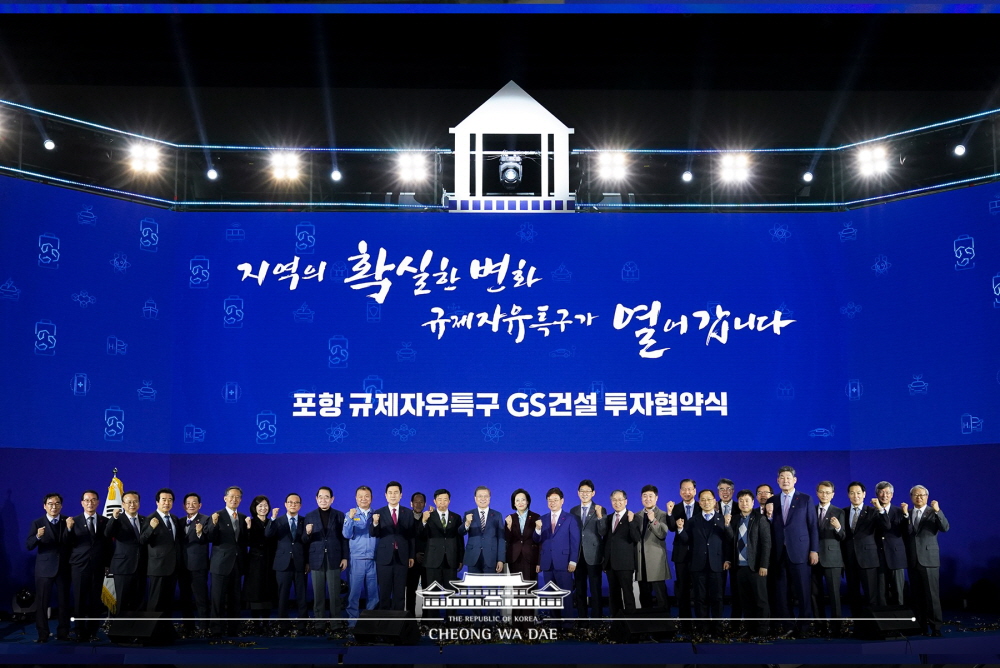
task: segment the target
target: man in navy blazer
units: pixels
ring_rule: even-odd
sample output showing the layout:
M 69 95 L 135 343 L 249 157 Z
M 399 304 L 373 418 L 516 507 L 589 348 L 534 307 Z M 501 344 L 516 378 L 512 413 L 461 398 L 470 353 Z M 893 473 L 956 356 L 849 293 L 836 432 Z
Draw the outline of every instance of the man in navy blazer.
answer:
M 316 494 L 317 509 L 310 512 L 304 519 L 306 532 L 303 539 L 308 546 L 308 558 L 312 579 L 314 602 L 313 614 L 316 620 L 325 617 L 327 592 L 330 600 L 330 616 L 337 619 L 341 614 L 341 573 L 348 567 L 349 541 L 343 536 L 342 527 L 346 518 L 342 512 L 331 507 L 334 500 L 333 490 L 329 487 L 324 486 L 319 488 Z M 321 630 L 327 624 L 316 621 L 317 630 Z
M 699 510 L 693 514 L 691 520 L 678 528 L 677 539 L 688 546 L 690 551 L 690 571 L 693 577 L 693 598 L 696 616 L 702 619 L 722 619 L 724 574 L 730 568 L 732 549 L 730 545 L 732 534 L 731 522 L 732 514 L 723 516 L 717 509 L 713 490 L 705 489 L 699 493 Z M 702 623 L 703 630 L 709 630 L 706 623 Z
M 200 511 L 202 506 L 200 495 L 192 492 L 184 497 L 185 518 L 181 522 L 181 566 L 178 573 L 181 612 L 185 620 L 184 624 L 185 632 L 192 633 L 196 626 L 203 631 L 207 630 L 207 619 L 209 615 L 208 573 L 209 565 L 209 541 L 206 529 L 211 519 Z M 194 617 L 200 618 L 196 625 Z
M 278 517 L 279 508 L 272 509 L 272 516 L 265 526 L 265 538 L 277 540 L 273 568 L 276 573 L 279 593 L 278 617 L 285 620 L 288 616 L 289 599 L 291 588 L 294 582 L 298 616 L 297 631 L 302 634 L 305 630 L 305 621 L 308 616 L 308 606 L 306 590 L 306 577 L 307 563 L 304 538 L 306 532 L 304 519 L 298 515 L 301 505 L 301 496 L 295 493 L 288 493 L 285 500 L 286 515 Z M 282 622 L 283 628 L 288 623 Z
M 174 498 L 172 489 L 164 488 L 157 491 L 156 498 L 157 510 L 148 517 L 139 538 L 139 543 L 147 548 L 147 574 L 149 578 L 147 611 L 154 612 L 172 613 L 173 599 L 177 578 L 177 572 L 181 565 L 182 535 L 177 518 L 171 514 Z
M 859 481 L 854 481 L 849 484 L 848 493 L 851 505 L 844 509 L 846 522 L 845 537 L 841 544 L 844 556 L 848 598 L 852 607 L 852 613 L 857 614 L 860 607 L 870 607 L 878 604 L 877 572 L 879 564 L 879 554 L 875 535 L 876 527 L 879 522 L 877 509 L 870 505 L 865 505 L 866 487 Z
M 423 511 L 422 520 L 427 538 L 427 545 L 425 559 L 427 578 L 429 584 L 437 583 L 445 588 L 451 588 L 450 582 L 457 580 L 457 573 L 464 556 L 464 545 L 459 532 L 462 523 L 461 516 L 449 510 L 450 504 L 450 492 L 446 489 L 438 489 L 434 494 L 434 509 Z
M 540 572 L 545 583 L 553 582 L 560 588 L 567 591 L 573 591 L 573 574 L 576 569 L 580 546 L 579 524 L 568 512 L 563 512 L 564 498 L 563 492 L 558 488 L 551 488 L 547 493 L 547 503 L 550 510 L 537 521 L 532 535 L 534 540 L 540 544 Z M 561 616 L 561 611 L 556 616 Z
M 140 544 L 139 537 L 146 518 L 138 513 L 141 498 L 137 491 L 126 491 L 122 496 L 122 508 L 116 508 L 105 529 L 105 536 L 114 539 L 114 549 L 110 565 L 114 580 L 117 603 L 117 615 L 127 617 L 141 609 L 145 591 L 146 561 L 146 548 Z
M 103 609 L 101 594 L 106 570 L 109 566 L 113 544 L 104 534 L 109 519 L 98 514 L 99 496 L 95 490 L 87 490 L 82 494 L 81 503 L 84 512 L 66 520 L 70 553 L 69 560 L 74 598 L 75 631 L 78 640 L 85 641 L 93 637 L 100 625 Z M 80 618 L 91 618 L 92 621 L 85 621 Z
M 904 601 L 903 591 L 905 579 L 906 560 L 905 535 L 907 528 L 907 523 L 900 506 L 892 506 L 891 502 L 894 494 L 894 488 L 887 480 L 876 484 L 876 498 L 873 504 L 879 512 L 879 521 L 876 525 L 876 540 L 879 551 L 880 563 L 878 573 L 878 605 L 903 605 Z
M 771 521 L 775 557 L 774 570 L 768 574 L 775 578 L 775 600 L 771 602 L 776 617 L 791 617 L 790 594 L 799 602 L 799 619 L 812 617 L 810 578 L 811 568 L 819 562 L 819 544 L 817 518 L 809 495 L 796 491 L 795 486 L 797 480 L 794 467 L 789 466 L 779 467 L 777 482 L 781 492 L 770 498 L 767 504 L 772 506 Z M 787 635 L 793 631 L 789 627 Z
M 369 534 L 378 539 L 375 549 L 376 572 L 379 589 L 379 609 L 405 610 L 405 591 L 408 569 L 413 567 L 414 562 L 415 520 L 412 510 L 401 506 L 402 488 L 401 483 L 392 481 L 387 484 L 385 493 L 387 505 L 373 513 Z
M 67 518 L 61 515 L 63 500 L 59 493 L 48 493 L 43 500 L 43 509 L 47 513 L 33 522 L 26 540 L 26 547 L 29 551 L 37 548 L 38 552 L 35 564 L 36 606 L 36 625 L 39 643 L 48 642 L 49 630 L 47 615 L 52 587 L 56 587 L 59 618 L 56 638 L 62 640 L 68 639 L 70 627 L 70 599 L 69 594 L 70 578 Z
M 503 573 L 506 548 L 503 517 L 499 512 L 490 508 L 491 492 L 486 486 L 480 486 L 475 489 L 476 508 L 465 513 L 465 520 L 459 528 L 459 535 L 468 535 L 465 551 L 464 564 L 470 573 Z

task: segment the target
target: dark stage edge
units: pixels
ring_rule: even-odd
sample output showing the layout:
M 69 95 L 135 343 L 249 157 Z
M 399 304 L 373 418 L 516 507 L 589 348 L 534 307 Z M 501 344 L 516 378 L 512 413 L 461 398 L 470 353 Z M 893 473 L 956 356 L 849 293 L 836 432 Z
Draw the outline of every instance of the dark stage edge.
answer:
M 236 641 L 211 644 L 204 640 L 179 640 L 169 647 L 129 647 L 114 645 L 107 641 L 84 644 L 52 640 L 42 645 L 34 643 L 34 630 L 0 626 L 0 664 L 69 665 L 179 664 L 183 665 L 358 664 L 636 664 L 910 664 L 1000 664 L 1000 629 L 982 632 L 946 630 L 943 638 L 913 637 L 907 640 L 864 641 L 847 639 L 780 640 L 768 644 L 675 642 L 623 644 L 560 641 L 525 644 L 436 644 L 424 638 L 415 646 L 364 646 L 316 637 L 290 638 L 240 638 Z

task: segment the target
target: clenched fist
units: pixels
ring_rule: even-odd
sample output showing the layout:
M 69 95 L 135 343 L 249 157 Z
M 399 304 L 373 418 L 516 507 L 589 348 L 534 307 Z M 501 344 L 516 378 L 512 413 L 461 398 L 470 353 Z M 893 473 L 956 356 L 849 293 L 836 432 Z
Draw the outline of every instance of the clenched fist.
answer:
M 219 514 L 220 513 L 216 512 L 212 514 L 211 518 L 213 525 L 217 525 L 218 523 L 219 518 Z
M 628 519 L 630 522 L 634 520 L 634 512 L 632 511 L 628 511 L 627 515 Z
M 306 525 L 305 530 L 307 535 L 309 535 L 313 532 L 314 525 L 310 523 Z
M 73 518 L 69 516 L 66 520 L 66 525 L 67 529 L 72 529 L 75 523 Z
M 535 521 L 535 528 L 537 531 L 541 531 L 542 527 L 542 522 L 540 519 Z
M 673 501 L 668 501 L 666 505 L 666 510 L 667 514 L 671 514 L 675 504 Z
M 597 519 L 602 519 L 604 513 L 604 509 L 599 504 L 595 504 L 594 507 Z
M 474 516 L 470 513 L 466 515 L 466 519 L 465 524 L 467 530 L 470 527 L 472 522 L 473 517 Z
M 279 509 L 276 507 L 272 509 L 271 515 L 271 519 L 274 520 L 276 519 L 279 513 Z
M 505 520 L 506 527 L 509 531 L 512 527 L 513 516 L 512 515 L 508 515 L 505 519 Z
M 677 530 L 679 531 L 683 529 L 685 524 L 685 519 L 683 518 L 678 518 L 676 521 Z
M 158 527 L 160 523 L 159 519 L 157 517 L 153 517 L 150 521 L 150 527 L 154 529 Z
M 356 515 L 356 508 L 352 508 L 349 510 L 348 517 L 353 520 Z
M 379 526 L 380 518 L 380 514 L 376 513 L 372 515 L 372 521 L 374 526 Z

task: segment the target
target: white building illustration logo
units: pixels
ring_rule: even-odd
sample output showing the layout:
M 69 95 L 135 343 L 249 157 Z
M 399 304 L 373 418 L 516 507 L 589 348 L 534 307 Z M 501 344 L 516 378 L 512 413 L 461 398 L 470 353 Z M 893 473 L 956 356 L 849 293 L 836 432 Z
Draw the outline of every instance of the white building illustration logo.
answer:
M 518 610 L 536 609 L 559 610 L 563 609 L 565 597 L 572 593 L 557 586 L 552 581 L 537 589 L 537 582 L 525 581 L 520 574 L 483 574 L 465 573 L 461 581 L 451 581 L 452 588 L 447 588 L 434 581 L 430 586 L 417 591 L 417 595 L 421 597 L 424 610 L 434 610 L 475 609 L 492 608 Z

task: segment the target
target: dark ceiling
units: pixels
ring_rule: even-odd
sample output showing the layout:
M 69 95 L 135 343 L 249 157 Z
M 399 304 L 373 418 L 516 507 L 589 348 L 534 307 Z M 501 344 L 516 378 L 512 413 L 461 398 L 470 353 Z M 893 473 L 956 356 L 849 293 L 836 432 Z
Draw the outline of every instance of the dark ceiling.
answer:
M 7 15 L 0 24 L 0 97 L 140 133 L 186 142 L 363 146 L 450 146 L 448 130 L 510 79 L 519 84 L 576 131 L 572 147 L 711 147 L 735 142 L 747 147 L 832 145 L 999 107 L 1000 50 L 996 47 L 1000 21 L 995 15 L 785 15 L 559 14 L 116 15 Z

